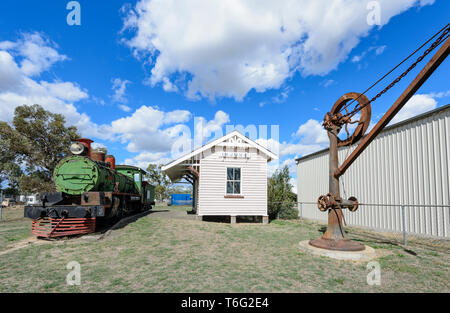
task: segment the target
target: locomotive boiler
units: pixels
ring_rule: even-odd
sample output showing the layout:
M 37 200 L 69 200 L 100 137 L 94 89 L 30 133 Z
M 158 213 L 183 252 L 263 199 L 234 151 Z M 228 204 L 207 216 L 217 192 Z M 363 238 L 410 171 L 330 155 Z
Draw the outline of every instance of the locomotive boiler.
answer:
M 151 209 L 154 204 L 154 187 L 144 180 L 145 171 L 135 166 L 123 165 L 115 165 L 115 158 L 110 155 L 106 156 L 102 150 L 95 150 L 91 148 L 92 139 L 79 139 L 70 146 L 71 155 L 64 158 L 58 163 L 54 170 L 53 176 L 56 192 L 40 194 L 40 204 L 25 207 L 24 212 L 25 217 L 32 219 L 32 233 L 39 237 L 57 237 L 84 234 L 94 232 L 98 224 L 106 223 L 118 220 L 126 215 Z

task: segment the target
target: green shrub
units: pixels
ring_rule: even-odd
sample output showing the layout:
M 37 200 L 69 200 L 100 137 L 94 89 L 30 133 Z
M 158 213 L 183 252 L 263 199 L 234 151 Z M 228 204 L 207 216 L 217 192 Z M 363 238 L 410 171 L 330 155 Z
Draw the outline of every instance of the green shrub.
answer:
M 283 219 L 297 219 L 299 214 L 296 204 L 297 203 L 293 203 L 290 201 L 286 201 L 282 203 L 279 213 L 278 218 Z
M 298 211 L 296 207 L 297 195 L 292 192 L 292 186 L 290 182 L 289 168 L 286 166 L 280 170 L 277 170 L 268 180 L 268 213 L 271 220 L 278 218 L 285 219 L 293 219 L 298 217 Z

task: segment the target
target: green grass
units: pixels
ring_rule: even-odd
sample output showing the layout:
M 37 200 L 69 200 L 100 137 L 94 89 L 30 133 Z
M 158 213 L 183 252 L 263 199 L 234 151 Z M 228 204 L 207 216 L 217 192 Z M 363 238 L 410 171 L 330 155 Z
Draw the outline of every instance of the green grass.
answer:
M 26 238 L 30 236 L 31 224 L 31 220 L 23 218 L 23 207 L 16 206 L 18 207 L 6 208 L 2 208 L 2 218 L 0 222 L 0 252 L 7 249 L 11 245 Z
M 415 255 L 403 249 L 394 238 L 354 228 L 348 230 L 352 238 L 376 248 L 382 256 L 378 260 L 381 266 L 381 286 L 368 286 L 366 279 L 368 272 L 365 263 L 352 263 L 304 254 L 297 248 L 299 241 L 319 237 L 323 226 L 312 222 L 284 221 L 275 221 L 267 225 L 214 223 L 191 220 L 164 218 L 157 214 L 150 214 L 122 228 L 113 231 L 102 240 L 79 238 L 34 244 L 0 255 L 0 292 L 225 292 L 449 292 L 449 245 L 447 241 L 434 248 L 420 241 L 409 240 L 408 249 L 414 251 Z M 12 227 L 10 223 L 0 223 L 1 241 L 0 250 L 10 248 L 11 242 L 3 241 L 5 235 L 9 238 L 26 238 L 29 234 L 29 221 L 25 219 Z M 81 264 L 81 286 L 70 286 L 66 285 L 67 265 L 72 260 Z M 160 207 L 156 210 L 186 211 L 186 207 Z

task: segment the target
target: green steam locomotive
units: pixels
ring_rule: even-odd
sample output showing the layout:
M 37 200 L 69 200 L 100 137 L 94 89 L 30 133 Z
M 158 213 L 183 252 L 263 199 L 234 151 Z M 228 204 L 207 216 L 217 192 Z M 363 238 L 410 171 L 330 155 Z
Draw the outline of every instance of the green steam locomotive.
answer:
M 133 213 L 150 210 L 154 204 L 155 193 L 153 186 L 144 180 L 145 171 L 135 166 L 123 165 L 115 165 L 115 158 L 100 150 L 91 149 L 92 139 L 79 139 L 70 146 L 71 155 L 66 157 L 59 162 L 54 171 L 53 177 L 57 192 L 41 193 L 39 205 L 26 206 L 24 210 L 24 216 L 32 220 L 32 233 L 39 237 L 55 237 L 89 233 L 95 231 L 97 222 L 107 222 L 116 220 Z

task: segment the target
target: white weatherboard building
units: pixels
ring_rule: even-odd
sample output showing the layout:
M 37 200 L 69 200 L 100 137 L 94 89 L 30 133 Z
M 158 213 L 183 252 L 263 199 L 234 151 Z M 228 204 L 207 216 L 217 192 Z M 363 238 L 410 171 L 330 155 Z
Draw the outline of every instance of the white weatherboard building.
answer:
M 396 206 L 361 205 L 355 214 L 344 209 L 346 224 L 394 232 L 401 232 L 403 226 L 402 205 L 421 205 L 419 206 L 404 206 L 406 232 L 414 234 L 450 238 L 450 106 L 448 105 L 385 128 L 350 167 L 341 178 L 340 192 L 343 198 L 356 197 L 361 204 L 387 204 Z M 316 204 L 299 204 L 303 202 L 316 202 L 319 196 L 328 193 L 329 150 L 327 149 L 297 159 L 298 191 L 299 208 L 303 217 L 323 221 L 327 221 L 327 213 L 319 211 Z M 340 165 L 357 145 L 350 147 L 344 147 L 339 149 L 339 159 Z M 433 207 L 429 205 L 443 205 L 448 207 Z
M 221 137 L 162 167 L 162 169 L 174 183 L 184 178 L 193 185 L 193 210 L 199 217 L 210 216 L 231 216 L 231 222 L 235 224 L 237 216 L 252 216 L 261 217 L 264 223 L 268 222 L 267 203 L 267 163 L 274 159 L 278 159 L 276 155 L 237 131 L 232 132 Z

